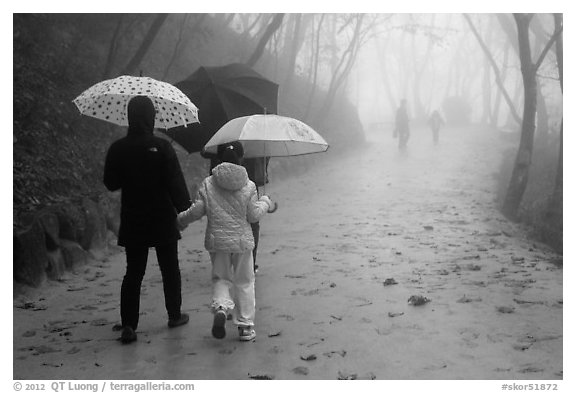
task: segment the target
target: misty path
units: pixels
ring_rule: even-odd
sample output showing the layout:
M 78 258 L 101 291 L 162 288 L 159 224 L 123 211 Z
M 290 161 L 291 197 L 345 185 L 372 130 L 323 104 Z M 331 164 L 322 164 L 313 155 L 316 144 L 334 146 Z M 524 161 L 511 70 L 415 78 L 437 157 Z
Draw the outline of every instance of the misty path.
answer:
M 211 338 L 209 258 L 203 247 L 204 220 L 193 224 L 183 233 L 180 254 L 183 282 L 183 310 L 191 314 L 190 324 L 176 329 L 167 329 L 159 271 L 152 251 L 142 293 L 139 335 L 137 343 L 122 347 L 111 327 L 119 321 L 119 290 L 125 262 L 121 252 L 84 267 L 61 283 L 51 283 L 14 302 L 14 379 L 393 379 L 562 379 L 562 270 L 552 263 L 558 255 L 527 237 L 521 226 L 506 221 L 495 208 L 495 182 L 503 147 L 497 136 L 483 129 L 443 129 L 438 146 L 433 146 L 429 129 L 414 129 L 407 151 L 400 154 L 388 130 L 368 135 L 368 145 L 339 158 L 330 150 L 317 166 L 303 175 L 280 181 L 272 177 L 266 191 L 280 204 L 277 212 L 262 219 L 256 288 L 256 341 L 247 343 L 238 342 L 236 329 L 229 323 L 225 340 Z M 412 295 L 431 300 L 423 305 L 408 304 Z

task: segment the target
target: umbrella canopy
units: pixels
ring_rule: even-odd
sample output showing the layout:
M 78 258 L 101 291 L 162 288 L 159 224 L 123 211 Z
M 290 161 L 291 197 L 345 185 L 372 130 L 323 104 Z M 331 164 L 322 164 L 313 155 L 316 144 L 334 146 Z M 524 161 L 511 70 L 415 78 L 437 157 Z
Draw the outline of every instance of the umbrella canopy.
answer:
M 238 63 L 234 63 L 225 66 L 209 67 L 199 67 L 189 78 L 176 84 L 199 108 L 200 123 L 194 124 L 187 128 L 179 127 L 168 130 L 164 132 L 190 153 L 201 151 L 206 143 L 225 123 L 234 118 L 249 115 L 267 113 L 277 114 L 278 84 L 268 80 L 248 66 Z
M 73 100 L 81 114 L 104 120 L 122 126 L 128 126 L 127 105 L 131 98 L 141 95 L 148 96 L 154 104 L 156 112 L 155 128 L 162 128 L 166 129 L 198 122 L 198 108 L 191 102 L 189 98 L 173 85 L 147 77 L 135 77 L 126 75 L 96 83 Z
M 244 150 L 244 157 L 248 158 L 261 157 L 275 157 L 292 156 L 323 152 L 327 150 L 330 145 L 315 131 L 311 127 L 296 119 L 277 115 L 253 115 L 236 118 L 225 124 L 205 145 L 204 151 L 208 153 L 216 153 L 218 145 L 238 141 L 242 143 Z

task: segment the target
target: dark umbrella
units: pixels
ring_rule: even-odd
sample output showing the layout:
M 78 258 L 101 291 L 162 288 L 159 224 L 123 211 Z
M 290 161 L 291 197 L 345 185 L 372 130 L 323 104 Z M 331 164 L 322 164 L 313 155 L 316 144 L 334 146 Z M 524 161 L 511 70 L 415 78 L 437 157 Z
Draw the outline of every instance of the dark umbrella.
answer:
M 190 153 L 201 151 L 208 140 L 226 123 L 232 119 L 243 116 L 268 113 L 277 114 L 278 85 L 264 77 L 246 65 L 239 63 L 234 63 L 225 66 L 209 67 L 200 67 L 189 77 L 175 85 L 198 107 L 198 114 L 200 122 L 192 124 L 187 127 L 178 127 L 161 131 L 165 133 Z

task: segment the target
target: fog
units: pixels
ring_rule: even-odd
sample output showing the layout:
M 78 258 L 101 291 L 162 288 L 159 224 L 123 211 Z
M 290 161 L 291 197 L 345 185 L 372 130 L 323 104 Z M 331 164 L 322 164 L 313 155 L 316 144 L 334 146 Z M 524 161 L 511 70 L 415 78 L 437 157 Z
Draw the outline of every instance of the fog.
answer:
M 519 126 L 509 115 L 510 111 L 495 81 L 495 72 L 480 44 L 462 14 L 399 14 L 373 16 L 379 20 L 371 37 L 361 49 L 348 86 L 350 96 L 357 103 L 360 116 L 365 126 L 393 121 L 393 114 L 401 98 L 406 98 L 409 103 L 409 111 L 414 118 L 421 120 L 433 110 L 441 109 L 447 97 L 458 97 L 470 107 L 470 120 L 476 122 L 490 121 L 493 126 L 518 130 Z M 475 14 L 468 16 L 487 47 L 497 67 L 504 86 L 514 105 L 515 110 L 521 117 L 523 104 L 523 94 L 522 77 L 515 35 L 507 36 L 502 24 L 508 23 L 507 28 L 514 28 L 511 15 Z M 561 116 L 561 93 L 554 56 L 550 55 L 539 71 L 543 94 L 556 127 Z M 532 23 L 549 34 L 554 29 L 551 15 L 538 15 Z M 542 37 L 537 37 L 533 49 L 534 56 L 543 48 Z

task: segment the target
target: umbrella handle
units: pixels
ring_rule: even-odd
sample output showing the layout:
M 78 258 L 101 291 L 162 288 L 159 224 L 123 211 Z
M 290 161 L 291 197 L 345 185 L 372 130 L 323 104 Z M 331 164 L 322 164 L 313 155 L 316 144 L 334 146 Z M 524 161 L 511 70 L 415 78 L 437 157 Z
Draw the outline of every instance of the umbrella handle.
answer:
M 268 213 L 273 213 L 277 210 L 278 206 L 278 203 L 274 201 L 273 202 L 274 206 L 268 209 Z

